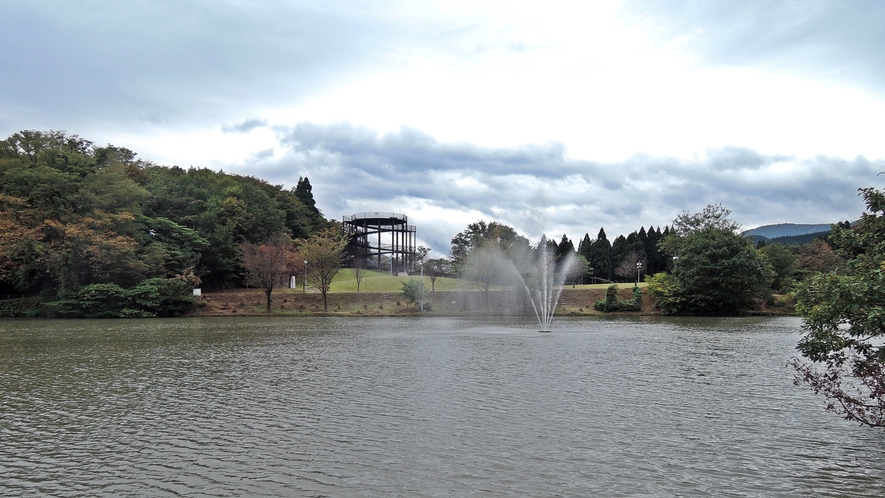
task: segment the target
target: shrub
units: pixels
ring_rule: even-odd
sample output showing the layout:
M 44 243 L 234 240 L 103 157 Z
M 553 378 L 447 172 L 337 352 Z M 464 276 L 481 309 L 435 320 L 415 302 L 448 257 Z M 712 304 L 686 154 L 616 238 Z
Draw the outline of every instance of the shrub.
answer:
M 93 284 L 85 286 L 76 294 L 61 296 L 61 298 L 43 305 L 43 314 L 52 317 L 85 317 L 89 318 L 175 316 L 180 315 L 195 305 L 192 295 L 194 280 L 180 276 L 168 279 L 156 278 L 143 280 L 135 286 L 127 289 L 115 284 Z
M 606 289 L 606 299 L 594 302 L 594 309 L 603 312 L 628 311 L 640 311 L 642 306 L 642 295 L 638 286 L 633 286 L 633 298 L 628 300 L 618 300 L 617 295 L 618 289 L 617 285 L 613 284 Z

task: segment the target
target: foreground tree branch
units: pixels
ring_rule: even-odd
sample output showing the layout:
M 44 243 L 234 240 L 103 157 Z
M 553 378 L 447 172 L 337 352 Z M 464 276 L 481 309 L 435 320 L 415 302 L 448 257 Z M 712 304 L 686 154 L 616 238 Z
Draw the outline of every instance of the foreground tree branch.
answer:
M 872 188 L 860 189 L 869 212 L 862 214 L 861 219 L 855 226 L 834 226 L 829 238 L 837 254 L 847 259 L 842 273 L 819 274 L 804 281 L 796 291 L 797 311 L 803 316 L 806 332 L 796 348 L 808 362 L 795 359 L 791 363 L 796 369 L 795 383 L 807 385 L 812 391 L 826 399 L 826 408 L 860 424 L 877 427 L 885 427 L 885 302 L 885 194 Z

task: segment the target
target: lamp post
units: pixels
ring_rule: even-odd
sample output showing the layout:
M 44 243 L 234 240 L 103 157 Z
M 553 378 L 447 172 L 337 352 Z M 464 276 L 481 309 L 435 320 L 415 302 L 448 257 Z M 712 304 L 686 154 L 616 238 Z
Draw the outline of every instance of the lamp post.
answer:
M 640 272 L 642 267 L 642 263 L 641 261 L 636 263 L 637 275 L 636 283 L 638 287 L 638 285 L 640 278 Z
M 304 262 L 304 272 L 303 289 L 303 293 L 307 292 L 306 291 L 307 272 L 308 266 L 308 262 L 306 259 Z

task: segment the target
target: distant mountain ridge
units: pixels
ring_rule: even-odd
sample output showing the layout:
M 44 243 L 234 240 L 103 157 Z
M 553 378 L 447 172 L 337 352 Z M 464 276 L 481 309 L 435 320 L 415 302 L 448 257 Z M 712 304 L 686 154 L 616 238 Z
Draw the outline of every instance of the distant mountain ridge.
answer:
M 788 237 L 812 234 L 824 232 L 829 232 L 831 228 L 831 224 L 803 224 L 783 223 L 779 224 L 766 225 L 742 232 L 743 236 L 753 236 L 755 240 L 761 238 L 768 239 L 772 239 L 780 237 Z

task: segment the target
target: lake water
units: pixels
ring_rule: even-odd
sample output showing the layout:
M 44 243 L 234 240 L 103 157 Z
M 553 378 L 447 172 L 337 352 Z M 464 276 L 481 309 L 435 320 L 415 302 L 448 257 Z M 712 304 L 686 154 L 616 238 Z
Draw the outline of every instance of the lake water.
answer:
M 885 431 L 859 427 L 823 410 L 821 400 L 792 384 L 792 369 L 786 366 L 801 332 L 798 318 L 677 319 L 556 319 L 553 333 L 541 334 L 528 322 L 430 318 L 272 318 L 0 322 L 0 495 L 5 496 L 660 496 L 882 496 L 885 492 Z

